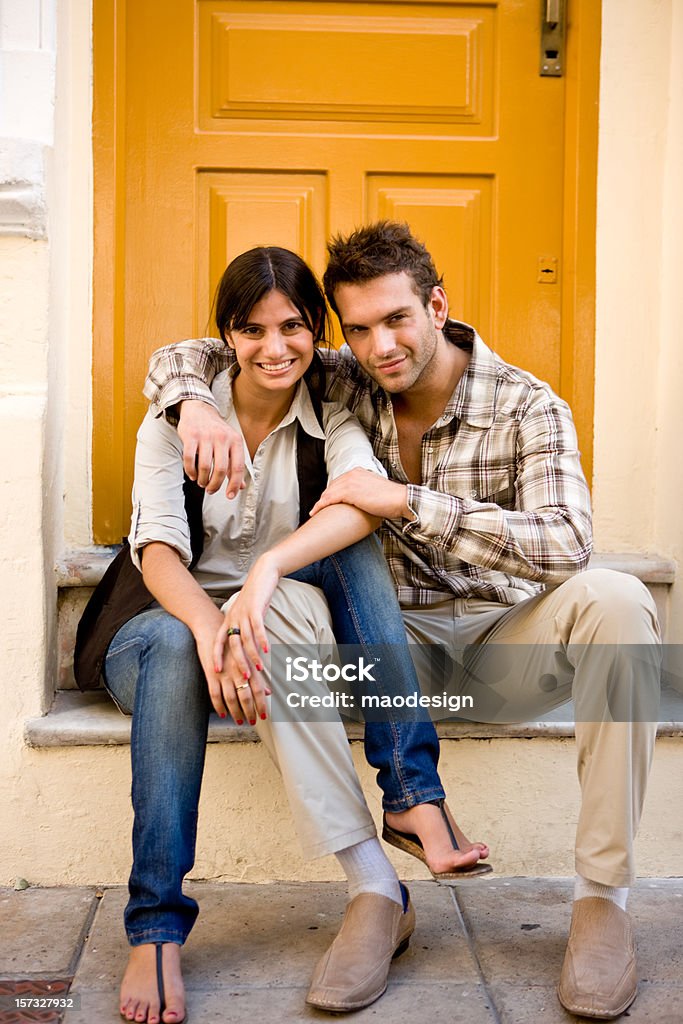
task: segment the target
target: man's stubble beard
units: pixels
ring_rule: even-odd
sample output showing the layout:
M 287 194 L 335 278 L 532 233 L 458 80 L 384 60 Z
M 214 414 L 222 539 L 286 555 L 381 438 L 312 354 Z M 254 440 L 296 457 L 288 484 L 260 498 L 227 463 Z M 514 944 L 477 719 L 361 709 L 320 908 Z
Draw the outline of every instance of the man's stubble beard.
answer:
M 403 394 L 415 387 L 418 383 L 422 386 L 428 385 L 431 374 L 436 372 L 432 365 L 437 353 L 440 332 L 436 328 L 429 320 L 420 338 L 418 349 L 420 353 L 428 353 L 427 358 L 422 358 L 419 365 L 411 362 L 411 373 L 407 382 L 396 381 L 396 386 L 392 387 L 390 383 L 387 385 L 372 372 L 365 368 L 366 373 L 389 394 Z

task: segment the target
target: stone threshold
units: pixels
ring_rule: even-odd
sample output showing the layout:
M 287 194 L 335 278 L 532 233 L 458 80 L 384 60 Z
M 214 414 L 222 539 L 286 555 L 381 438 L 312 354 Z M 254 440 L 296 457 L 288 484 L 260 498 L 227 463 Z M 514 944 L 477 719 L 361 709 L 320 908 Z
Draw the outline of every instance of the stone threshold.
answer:
M 78 587 L 95 587 L 111 561 L 121 546 L 94 546 L 66 551 L 61 559 L 55 565 L 56 582 L 59 588 Z M 608 568 L 634 575 L 646 584 L 673 585 L 676 575 L 676 563 L 671 559 L 651 553 L 594 553 L 591 559 L 589 568 Z
M 27 744 L 36 748 L 129 745 L 131 718 L 121 713 L 104 691 L 87 692 L 59 691 L 48 715 L 26 721 L 24 733 Z M 441 739 L 477 739 L 486 740 L 511 738 L 530 739 L 535 737 L 562 738 L 575 736 L 571 702 L 549 714 L 544 720 L 518 724 L 485 724 L 457 721 L 437 723 L 437 732 Z M 662 696 L 662 717 L 658 729 L 658 736 L 683 737 L 683 694 L 665 687 Z M 222 720 L 212 713 L 210 721 L 208 743 L 260 742 L 254 729 Z M 349 740 L 362 740 L 363 725 L 353 722 L 345 722 Z
M 32 747 L 127 745 L 130 741 L 130 717 L 122 715 L 104 691 L 84 694 L 72 689 L 58 690 L 52 706 L 45 716 L 27 721 L 24 729 L 26 742 Z M 478 739 L 552 737 L 572 737 L 575 733 L 573 707 L 569 703 L 545 716 L 544 720 L 511 725 L 492 725 L 458 721 L 437 723 L 438 734 L 443 739 Z M 676 562 L 654 554 L 632 553 L 599 553 L 592 556 L 590 566 L 596 568 L 609 568 L 635 575 L 650 588 L 660 608 L 660 617 L 664 620 L 666 593 L 676 576 Z M 68 593 L 70 588 L 88 588 L 96 586 L 117 551 L 119 546 L 94 546 L 67 551 L 54 568 L 58 587 Z M 659 736 L 683 736 L 683 694 L 672 689 L 663 690 Z M 212 714 L 209 729 L 209 742 L 258 742 L 258 735 L 249 727 L 239 727 Z M 362 724 L 346 722 L 349 739 L 362 739 Z

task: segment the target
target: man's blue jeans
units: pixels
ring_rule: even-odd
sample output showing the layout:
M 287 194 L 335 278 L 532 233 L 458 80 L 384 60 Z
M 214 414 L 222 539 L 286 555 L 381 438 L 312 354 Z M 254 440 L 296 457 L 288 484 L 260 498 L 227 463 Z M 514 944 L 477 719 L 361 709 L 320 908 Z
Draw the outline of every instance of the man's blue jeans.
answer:
M 381 649 L 382 655 L 374 670 L 376 690 L 380 697 L 421 693 L 406 637 L 406 632 L 391 576 L 379 542 L 374 535 L 291 574 L 291 578 L 319 587 L 323 591 L 331 612 L 334 635 L 339 645 L 359 645 L 371 662 L 373 649 Z M 439 744 L 435 728 L 426 711 L 420 709 L 409 719 L 405 712 L 387 712 L 382 721 L 368 721 L 365 725 L 365 753 L 368 763 L 378 771 L 377 781 L 383 791 L 383 808 L 397 813 L 418 804 L 446 796 L 438 775 Z
M 110 645 L 105 662 L 106 686 L 122 710 L 133 714 L 131 739 L 134 861 L 129 881 L 130 898 L 123 918 L 131 945 L 160 941 L 184 943 L 199 912 L 195 901 L 182 893 L 182 881 L 194 863 L 199 799 L 211 705 L 191 630 L 158 606 L 139 614 L 120 629 Z M 382 673 L 377 673 L 378 692 L 409 694 L 418 686 L 392 581 L 378 542 L 372 537 L 292 575 L 321 588 L 330 606 L 335 633 L 340 644 L 380 645 L 393 655 L 382 658 Z M 378 771 L 386 809 L 400 810 L 444 795 L 437 772 L 438 742 L 431 720 L 417 722 L 393 721 L 366 723 L 366 757 Z

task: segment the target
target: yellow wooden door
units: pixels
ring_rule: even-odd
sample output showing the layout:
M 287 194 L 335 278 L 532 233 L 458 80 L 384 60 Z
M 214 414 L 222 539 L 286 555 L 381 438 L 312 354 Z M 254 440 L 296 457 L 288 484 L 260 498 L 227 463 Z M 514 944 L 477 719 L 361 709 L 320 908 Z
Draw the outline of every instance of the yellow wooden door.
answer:
M 135 432 L 146 407 L 141 391 L 149 354 L 158 345 L 207 332 L 213 288 L 229 259 L 254 244 L 278 244 L 297 250 L 322 274 L 328 235 L 380 217 L 407 220 L 431 250 L 444 276 L 453 315 L 472 323 L 503 358 L 532 370 L 558 390 L 577 392 L 574 333 L 577 317 L 562 275 L 577 274 L 576 230 L 568 230 L 566 105 L 571 94 L 572 46 L 577 46 L 579 0 L 569 21 L 568 77 L 539 76 L 540 0 L 363 2 L 355 0 L 95 0 L 95 238 L 94 493 L 96 540 L 117 541 L 127 530 Z M 572 337 L 563 341 L 563 312 Z

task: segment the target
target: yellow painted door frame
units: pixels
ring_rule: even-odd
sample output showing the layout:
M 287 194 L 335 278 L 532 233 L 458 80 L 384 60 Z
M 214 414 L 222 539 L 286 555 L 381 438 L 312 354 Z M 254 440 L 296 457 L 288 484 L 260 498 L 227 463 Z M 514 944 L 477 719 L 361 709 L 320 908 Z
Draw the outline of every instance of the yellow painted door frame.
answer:
M 93 121 L 95 214 L 94 250 L 93 467 L 93 526 L 95 542 L 116 543 L 127 530 L 119 482 L 112 487 L 112 472 L 120 479 L 126 455 L 124 448 L 124 381 L 123 346 L 116 342 L 123 337 L 125 318 L 125 289 L 126 215 L 123 202 L 126 165 L 126 0 L 94 0 L 94 98 Z M 565 76 L 564 162 L 561 273 L 560 393 L 573 408 L 586 473 L 590 481 L 592 471 L 594 374 L 596 186 L 601 5 L 592 0 L 568 0 Z M 542 7 L 537 0 L 525 0 L 531 5 Z

